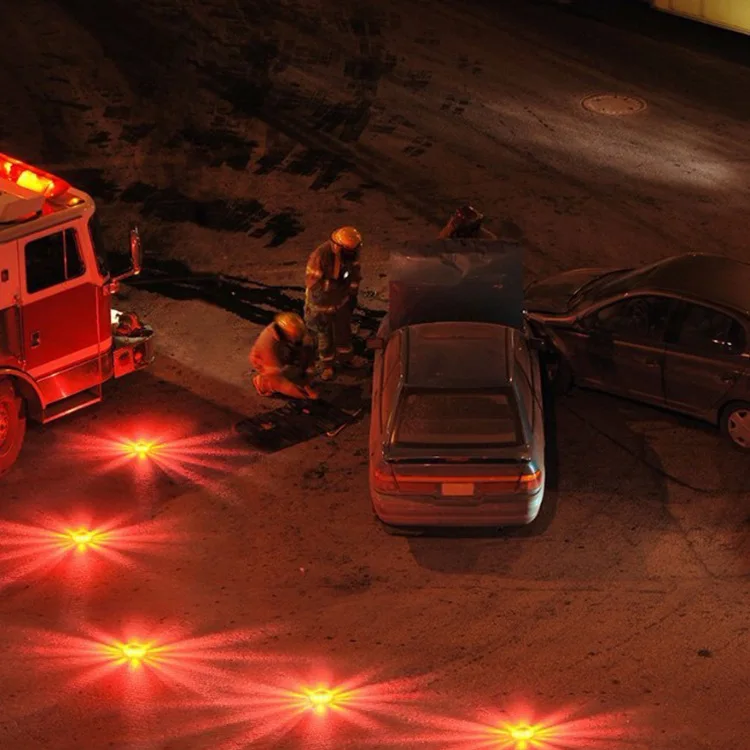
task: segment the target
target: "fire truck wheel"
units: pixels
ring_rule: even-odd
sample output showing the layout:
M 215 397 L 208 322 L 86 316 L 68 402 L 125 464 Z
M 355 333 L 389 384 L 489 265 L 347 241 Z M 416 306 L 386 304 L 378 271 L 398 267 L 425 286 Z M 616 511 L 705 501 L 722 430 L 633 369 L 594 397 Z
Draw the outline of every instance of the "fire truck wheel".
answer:
M 26 429 L 26 420 L 23 400 L 16 392 L 11 381 L 7 379 L 0 379 L 0 475 L 4 474 L 15 462 L 22 447 Z

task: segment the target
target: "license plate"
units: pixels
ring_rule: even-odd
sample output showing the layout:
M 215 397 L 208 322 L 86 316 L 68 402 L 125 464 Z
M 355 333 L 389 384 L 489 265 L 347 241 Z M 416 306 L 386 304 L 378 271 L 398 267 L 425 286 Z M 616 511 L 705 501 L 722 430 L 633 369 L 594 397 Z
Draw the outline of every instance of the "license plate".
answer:
M 474 483 L 450 483 L 448 484 L 442 484 L 442 492 L 443 496 L 459 497 L 470 496 L 474 494 Z

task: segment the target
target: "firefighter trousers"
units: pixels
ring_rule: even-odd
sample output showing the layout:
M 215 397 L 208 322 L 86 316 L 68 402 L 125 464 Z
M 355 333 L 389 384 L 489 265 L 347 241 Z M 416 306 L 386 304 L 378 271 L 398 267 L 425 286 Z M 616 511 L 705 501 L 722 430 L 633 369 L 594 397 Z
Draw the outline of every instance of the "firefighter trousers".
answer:
M 265 396 L 270 396 L 274 394 L 280 394 L 296 399 L 307 399 L 313 397 L 314 393 L 310 387 L 307 379 L 304 373 L 300 372 L 298 377 L 287 374 L 279 373 L 265 373 L 259 372 L 253 378 L 253 384 L 260 395 Z
M 336 358 L 344 362 L 351 359 L 353 353 L 352 334 L 352 311 L 348 304 L 330 313 L 317 312 L 308 306 L 305 311 L 305 321 L 308 328 L 316 337 L 317 345 L 317 358 L 323 364 L 332 364 Z

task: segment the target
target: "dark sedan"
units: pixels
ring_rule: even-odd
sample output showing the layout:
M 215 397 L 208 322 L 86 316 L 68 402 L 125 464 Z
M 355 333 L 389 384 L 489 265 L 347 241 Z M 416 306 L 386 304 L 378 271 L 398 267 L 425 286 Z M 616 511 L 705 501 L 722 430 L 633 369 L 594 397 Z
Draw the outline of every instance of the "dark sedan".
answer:
M 562 388 L 573 383 L 677 411 L 718 425 L 738 448 L 750 451 L 750 264 L 708 254 L 690 254 L 671 258 L 637 269 L 578 269 L 532 284 L 527 288 L 525 304 L 529 321 L 543 334 L 557 353 L 556 380 Z

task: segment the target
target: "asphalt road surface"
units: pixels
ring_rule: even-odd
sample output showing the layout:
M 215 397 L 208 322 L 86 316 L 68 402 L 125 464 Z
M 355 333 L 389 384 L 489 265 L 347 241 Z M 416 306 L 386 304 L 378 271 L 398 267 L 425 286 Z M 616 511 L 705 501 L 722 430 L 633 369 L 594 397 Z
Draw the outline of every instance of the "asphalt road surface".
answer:
M 269 456 L 249 450 L 230 430 L 237 420 L 270 408 L 250 392 L 246 356 L 253 337 L 275 311 L 299 304 L 306 254 L 338 224 L 355 223 L 366 237 L 363 331 L 374 324 L 385 303 L 385 262 L 389 249 L 433 234 L 455 205 L 468 199 L 484 210 L 496 232 L 523 240 L 530 277 L 584 264 L 631 264 L 697 249 L 747 258 L 750 57 L 746 39 L 621 4 L 570 11 L 544 3 L 400 2 L 176 0 L 27 0 L 2 4 L 0 148 L 70 177 L 98 200 L 112 250 L 125 247 L 127 224 L 139 221 L 149 258 L 147 274 L 117 304 L 141 312 L 158 331 L 159 358 L 151 372 L 119 383 L 98 408 L 30 433 L 21 461 L 1 483 L 0 748 L 11 750 L 213 750 L 221 748 L 523 748 L 496 727 L 522 719 L 549 725 L 542 747 L 673 750 L 746 747 L 750 688 L 750 460 L 726 446 L 712 428 L 593 393 L 575 392 L 556 406 L 558 474 L 539 533 L 405 538 L 387 536 L 371 518 L 366 477 L 366 419 L 332 439 L 322 437 Z M 640 97 L 648 107 L 635 115 L 609 116 L 588 112 L 580 102 L 596 93 Z M 64 549 L 52 532 L 83 526 L 109 529 L 92 549 Z M 308 711 L 304 690 L 325 683 L 348 690 L 335 710 Z M 161 444 L 153 457 L 127 456 L 121 444 L 141 439 Z M 131 663 L 119 664 L 114 642 L 151 642 L 150 653 L 128 652 Z

